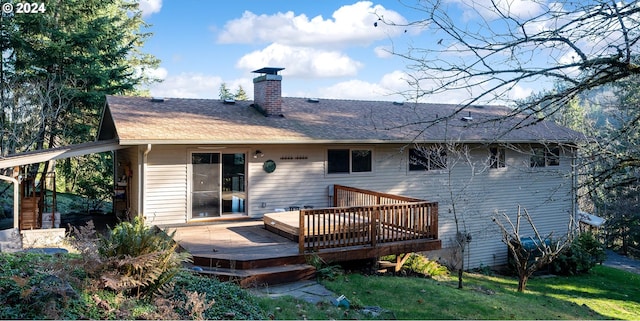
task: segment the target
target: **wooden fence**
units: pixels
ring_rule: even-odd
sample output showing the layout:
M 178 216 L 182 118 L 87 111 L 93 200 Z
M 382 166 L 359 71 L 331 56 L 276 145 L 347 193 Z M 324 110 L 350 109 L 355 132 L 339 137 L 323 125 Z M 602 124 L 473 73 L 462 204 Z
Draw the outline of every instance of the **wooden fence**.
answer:
M 433 202 L 336 185 L 334 192 L 334 203 L 337 207 L 316 209 L 304 209 L 300 210 L 298 237 L 300 253 L 329 248 L 335 248 L 353 246 L 368 246 L 375 247 L 380 243 L 438 238 L 438 204 Z

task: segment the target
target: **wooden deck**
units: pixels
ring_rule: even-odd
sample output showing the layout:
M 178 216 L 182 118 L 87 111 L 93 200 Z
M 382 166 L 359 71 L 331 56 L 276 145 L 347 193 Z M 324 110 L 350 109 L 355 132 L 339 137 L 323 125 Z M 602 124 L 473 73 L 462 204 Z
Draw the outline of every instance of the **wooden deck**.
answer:
M 265 219 L 224 222 L 168 228 L 169 233 L 174 232 L 174 238 L 181 247 L 192 254 L 195 265 L 200 267 L 203 273 L 214 274 L 220 278 L 238 279 L 243 286 L 265 283 L 280 283 L 313 277 L 314 268 L 307 264 L 310 258 L 317 256 L 327 263 L 331 263 L 369 259 L 376 259 L 382 256 L 441 249 L 441 242 L 438 238 L 438 203 L 343 186 L 335 185 L 333 192 L 335 196 L 333 207 L 317 209 L 304 209 L 287 213 L 265 214 Z
M 247 220 L 201 225 L 193 225 L 168 228 L 169 232 L 175 231 L 174 239 L 186 250 L 195 257 L 202 258 L 215 258 L 225 260 L 233 260 L 241 262 L 268 259 L 280 257 L 293 257 L 298 255 L 298 247 L 297 243 L 264 229 L 263 220 Z M 216 267 L 214 261 L 209 267 Z M 197 264 L 204 267 L 209 265 Z
M 246 287 L 257 285 L 283 283 L 312 278 L 315 274 L 315 268 L 307 264 L 309 258 L 316 255 L 328 263 L 332 263 L 375 258 L 386 255 L 434 250 L 441 247 L 441 240 L 417 240 L 380 244 L 374 248 L 367 246 L 358 246 L 324 249 L 311 253 L 300 254 L 298 243 L 265 229 L 263 220 L 247 220 L 203 225 L 193 225 L 165 228 L 170 233 L 175 231 L 174 238 L 182 248 L 192 254 L 195 266 L 202 268 L 204 273 L 214 275 L 222 280 L 234 280 Z

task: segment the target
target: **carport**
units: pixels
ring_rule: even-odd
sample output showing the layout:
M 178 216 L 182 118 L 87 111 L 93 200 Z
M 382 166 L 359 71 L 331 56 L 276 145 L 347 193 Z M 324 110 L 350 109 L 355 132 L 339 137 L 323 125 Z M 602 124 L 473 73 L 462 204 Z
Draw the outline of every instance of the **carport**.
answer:
M 13 169 L 13 176 L 0 175 L 0 179 L 10 182 L 14 185 L 14 191 L 13 196 L 14 200 L 13 209 L 13 229 L 17 232 L 20 228 L 21 203 L 20 194 L 20 185 L 23 179 L 19 175 L 19 170 L 15 170 L 22 166 L 50 161 L 91 154 L 117 150 L 122 148 L 116 139 L 110 140 L 102 140 L 91 142 L 58 147 L 44 150 L 34 151 L 11 155 L 0 159 L 0 169 Z

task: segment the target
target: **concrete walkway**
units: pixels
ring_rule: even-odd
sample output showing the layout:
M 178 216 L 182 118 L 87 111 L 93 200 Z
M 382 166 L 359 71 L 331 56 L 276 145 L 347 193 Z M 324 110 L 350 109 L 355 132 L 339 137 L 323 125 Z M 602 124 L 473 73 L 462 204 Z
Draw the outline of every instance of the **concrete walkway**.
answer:
M 258 296 L 268 296 L 272 298 L 276 298 L 284 296 L 291 296 L 295 298 L 301 299 L 313 304 L 316 304 L 322 301 L 329 302 L 337 297 L 336 295 L 314 280 L 305 280 L 297 282 L 269 286 L 249 289 L 249 291 Z
M 640 274 L 640 260 L 633 259 L 616 253 L 616 252 L 607 249 L 606 255 L 607 253 L 607 258 L 603 264 L 605 266 L 621 269 L 630 272 Z

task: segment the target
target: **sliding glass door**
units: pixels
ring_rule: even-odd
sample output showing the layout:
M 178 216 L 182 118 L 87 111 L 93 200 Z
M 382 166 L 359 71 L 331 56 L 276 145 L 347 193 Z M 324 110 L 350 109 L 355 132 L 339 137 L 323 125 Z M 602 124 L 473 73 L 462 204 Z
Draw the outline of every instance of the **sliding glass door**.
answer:
M 191 160 L 192 171 L 191 180 L 191 219 L 219 217 L 226 215 L 231 215 L 246 214 L 245 206 L 246 202 L 246 178 L 245 153 L 191 153 Z

